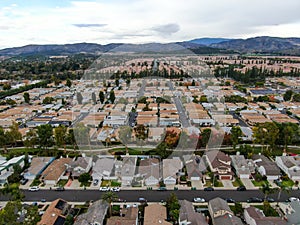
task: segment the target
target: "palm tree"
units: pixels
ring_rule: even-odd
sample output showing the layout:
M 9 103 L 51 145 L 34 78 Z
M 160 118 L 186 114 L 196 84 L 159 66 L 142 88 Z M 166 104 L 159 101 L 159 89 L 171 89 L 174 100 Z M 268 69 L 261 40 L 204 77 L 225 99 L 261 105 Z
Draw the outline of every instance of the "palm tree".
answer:
M 290 192 L 290 188 L 288 188 L 280 183 L 277 184 L 279 188 L 278 187 L 279 191 L 277 197 L 277 204 L 278 206 L 281 195 L 283 191 L 287 193 L 288 195 Z
M 269 184 L 270 183 L 265 183 L 265 185 L 264 183 L 260 189 L 262 191 L 264 195 L 264 201 L 266 201 L 269 194 L 270 194 L 274 193 L 276 189 L 272 189 Z
M 111 191 L 107 192 L 102 195 L 102 200 L 108 203 L 109 205 L 109 215 L 111 218 L 112 212 L 112 202 L 118 199 L 118 198 L 117 194 Z

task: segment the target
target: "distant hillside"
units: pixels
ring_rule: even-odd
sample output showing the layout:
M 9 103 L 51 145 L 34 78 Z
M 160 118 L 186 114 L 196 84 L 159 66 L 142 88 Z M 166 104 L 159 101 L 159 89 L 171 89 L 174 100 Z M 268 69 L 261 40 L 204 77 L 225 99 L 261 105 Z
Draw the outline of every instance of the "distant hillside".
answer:
M 229 49 L 241 52 L 242 53 L 260 53 L 283 54 L 294 54 L 299 55 L 300 53 L 300 38 L 287 38 L 267 37 L 254 37 L 256 38 L 242 39 L 237 39 L 219 43 L 209 45 L 212 47 L 220 48 L 225 49 Z
M 208 45 L 217 44 L 222 42 L 226 42 L 228 41 L 233 40 L 235 39 L 219 38 L 197 38 L 199 39 L 195 39 L 188 41 L 191 43 L 193 43 L 203 45 L 210 46 Z
M 0 50 L 0 56 L 21 56 L 40 55 L 44 55 L 48 56 L 53 55 L 71 55 L 80 53 L 93 54 L 98 54 L 109 51 L 114 52 L 124 52 L 147 53 L 156 53 L 171 52 L 175 53 L 186 52 L 189 50 L 197 50 L 198 53 L 204 54 L 219 53 L 224 51 L 217 48 L 215 48 L 197 44 L 188 42 L 178 42 L 176 43 L 169 43 L 163 44 L 159 43 L 137 44 L 112 44 L 104 45 L 89 43 L 66 44 L 64 45 L 29 45 L 21 47 L 11 48 Z
M 242 39 L 209 38 L 202 38 L 189 41 L 163 44 L 159 43 L 139 44 L 109 44 L 105 45 L 90 43 L 83 43 L 59 45 L 29 45 L 21 47 L 9 48 L 0 50 L 0 56 L 23 56 L 40 55 L 44 56 L 57 55 L 72 55 L 80 53 L 91 54 L 99 54 L 110 51 L 115 52 L 135 52 L 139 53 L 144 52 L 154 53 L 170 52 L 179 53 L 188 49 L 197 54 L 225 54 L 238 52 L 243 53 L 283 54 L 290 55 L 300 55 L 300 38 L 288 38 L 266 37 L 254 37 L 256 38 Z
M 27 55 L 37 54 L 42 55 L 66 55 L 82 53 L 96 54 L 98 53 L 110 51 L 112 49 L 121 45 L 122 44 L 112 44 L 104 45 L 89 43 L 78 43 L 76 44 L 54 45 L 28 45 L 21 47 L 9 48 L 1 50 L 0 51 L 0 55 L 5 56 Z

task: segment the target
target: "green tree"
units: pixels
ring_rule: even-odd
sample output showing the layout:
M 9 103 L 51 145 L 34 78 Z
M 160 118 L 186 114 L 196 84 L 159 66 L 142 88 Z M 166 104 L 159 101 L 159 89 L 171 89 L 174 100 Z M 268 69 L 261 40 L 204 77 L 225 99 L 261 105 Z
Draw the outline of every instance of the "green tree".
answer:
M 29 104 L 30 100 L 30 96 L 28 92 L 25 92 L 23 95 L 23 96 L 25 103 Z
M 88 173 L 84 173 L 79 176 L 78 181 L 84 186 L 88 186 L 89 183 L 92 179 L 91 175 Z
M 51 103 L 55 100 L 53 99 L 55 98 L 51 97 L 48 96 L 44 98 L 42 103 L 45 104 L 53 104 Z
M 18 183 L 20 181 L 21 177 L 22 169 L 20 165 L 16 164 L 13 167 L 13 171 L 14 171 L 8 178 L 8 182 L 9 184 Z
M 201 144 L 202 147 L 206 147 L 209 141 L 211 134 L 211 129 L 204 129 L 201 134 L 200 136 Z
M 175 194 L 176 193 L 171 193 L 169 197 L 167 198 L 166 203 L 167 210 L 169 215 L 170 215 L 171 219 L 173 222 L 177 222 L 178 220 L 178 215 L 179 217 L 178 210 L 180 209 L 180 205 L 177 197 Z
M 37 143 L 38 139 L 36 131 L 34 129 L 30 129 L 26 134 L 25 136 L 24 145 L 27 147 L 34 148 L 34 147 Z
M 119 84 L 119 79 L 116 79 L 115 82 L 115 84 L 118 88 Z
M 231 130 L 231 140 L 233 145 L 233 149 L 235 150 L 237 145 L 239 144 L 240 139 L 242 135 L 242 131 L 240 127 L 238 126 L 233 126 Z
M 103 91 L 100 91 L 99 93 L 99 97 L 101 104 L 103 104 L 105 100 L 105 96 Z
M 47 150 L 47 147 L 49 147 L 53 145 L 53 130 L 51 125 L 47 124 L 39 126 L 38 125 L 37 130 L 38 142 L 41 147 L 45 147 Z
M 3 128 L 3 127 L 0 126 L 0 144 L 2 148 L 3 148 L 5 153 L 7 152 L 7 148 L 6 147 L 7 143 L 7 139 L 6 134 Z
M 65 146 L 67 137 L 67 128 L 65 126 L 61 126 L 61 125 L 57 127 L 54 130 L 54 134 L 56 145 L 59 147 Z
M 9 127 L 9 129 L 6 133 L 7 142 L 13 145 L 14 146 L 16 146 L 17 141 L 23 140 L 22 139 L 22 135 L 19 131 L 19 126 L 16 122 L 12 122 L 14 123 Z
M 70 79 L 68 78 L 66 81 L 66 86 L 68 86 L 70 88 L 72 85 L 72 83 Z
M 115 99 L 115 94 L 113 90 L 110 92 L 110 96 L 109 99 L 112 104 L 114 103 Z
M 260 124 L 253 128 L 253 134 L 254 142 L 262 145 L 262 149 L 265 143 L 270 146 L 270 149 L 273 150 L 275 146 L 275 141 L 278 139 L 279 135 L 279 130 L 275 123 L 271 122 L 265 122 L 267 123 Z
M 287 90 L 283 96 L 284 101 L 290 101 L 292 97 L 293 93 L 293 91 L 291 90 Z
M 66 139 L 66 142 L 71 145 L 73 145 L 75 151 L 76 147 L 76 143 L 74 131 L 73 129 L 69 129 Z
M 110 192 L 105 192 L 102 196 L 102 200 L 108 203 L 109 205 L 109 215 L 111 218 L 112 212 L 112 202 L 117 200 L 118 198 L 117 194 L 113 192 L 109 191 Z
M 11 89 L 11 85 L 8 83 L 7 83 L 3 85 L 3 90 L 10 90 Z
M 21 201 L 11 201 L 6 204 L 6 205 L 0 212 L 0 224 L 19 225 L 32 225 L 36 224 L 40 221 L 41 217 L 39 215 L 37 206 L 22 205 Z M 20 215 L 24 216 L 24 218 L 23 222 L 18 222 L 18 217 L 19 219 Z
M 25 197 L 23 193 L 24 192 L 21 192 L 19 188 L 19 184 L 17 183 L 7 184 L 7 182 L 1 190 L 0 189 L 1 193 L 2 194 L 6 196 L 12 201 L 21 200 Z
M 263 193 L 264 195 L 264 201 L 268 201 L 267 200 L 268 195 L 269 195 L 275 192 L 275 189 L 272 189 L 269 184 L 270 183 L 265 183 L 265 185 L 264 183 L 260 189 Z

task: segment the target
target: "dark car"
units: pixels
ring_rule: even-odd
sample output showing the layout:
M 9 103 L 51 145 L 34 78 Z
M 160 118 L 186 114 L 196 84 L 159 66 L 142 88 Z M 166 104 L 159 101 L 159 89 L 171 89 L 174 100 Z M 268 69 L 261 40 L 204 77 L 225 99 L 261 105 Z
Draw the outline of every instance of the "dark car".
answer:
M 99 179 L 94 179 L 93 181 L 93 185 L 96 186 L 98 185 L 99 181 Z
M 64 191 L 65 190 L 64 187 L 60 186 L 56 188 L 55 191 Z
M 227 198 L 225 199 L 227 203 L 235 203 L 236 201 L 234 199 L 230 198 Z
M 208 187 L 204 188 L 204 191 L 214 191 L 214 188 L 212 187 Z
M 28 181 L 28 179 L 24 178 L 20 180 L 20 184 L 25 185 Z
M 254 197 L 252 197 L 248 199 L 247 202 L 250 203 L 260 203 L 264 201 L 260 198 Z
M 160 187 L 156 190 L 161 191 L 166 191 L 168 189 L 165 187 Z
M 266 201 L 271 202 L 275 202 L 275 200 L 273 198 L 269 197 L 268 198 L 267 196 Z
M 237 189 L 237 191 L 246 191 L 246 187 L 244 186 L 239 186 Z

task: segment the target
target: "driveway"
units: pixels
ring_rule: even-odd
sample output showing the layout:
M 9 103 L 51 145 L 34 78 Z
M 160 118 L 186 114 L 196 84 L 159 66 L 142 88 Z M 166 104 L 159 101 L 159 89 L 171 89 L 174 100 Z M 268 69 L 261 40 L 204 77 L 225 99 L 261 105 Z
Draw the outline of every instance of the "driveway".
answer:
M 225 189 L 236 189 L 233 185 L 231 180 L 221 180 L 222 183 Z
M 246 178 L 242 178 L 240 179 L 246 188 L 247 189 L 251 189 L 249 190 L 254 189 L 259 189 L 259 187 L 254 186 L 254 185 L 251 181 L 250 179 Z

